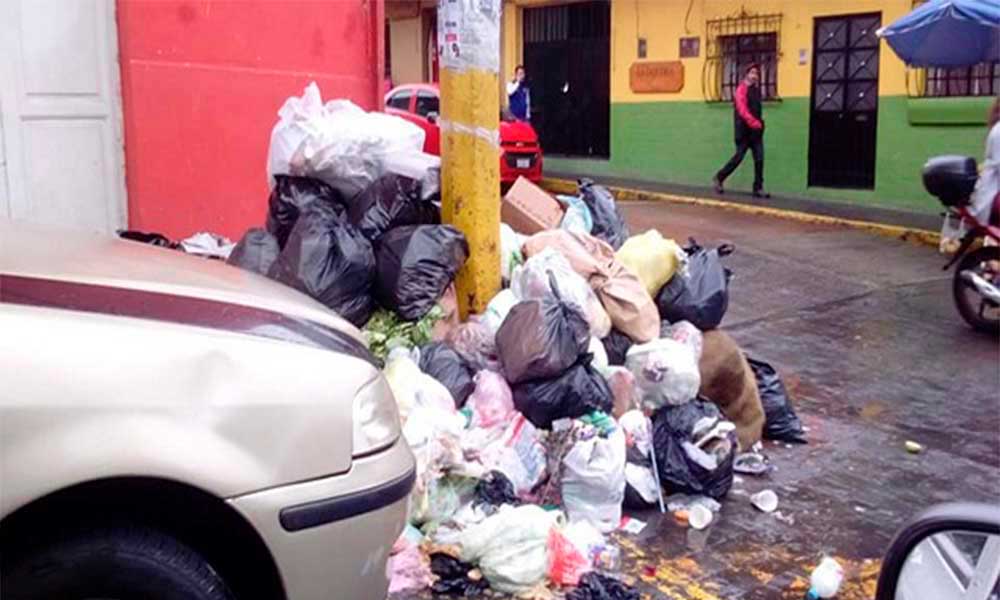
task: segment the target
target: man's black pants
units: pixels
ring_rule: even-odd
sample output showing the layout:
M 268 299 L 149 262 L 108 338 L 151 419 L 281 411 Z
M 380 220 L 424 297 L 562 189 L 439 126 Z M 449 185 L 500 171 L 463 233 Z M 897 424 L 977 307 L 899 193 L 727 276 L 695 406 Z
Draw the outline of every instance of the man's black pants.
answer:
M 719 182 L 723 182 L 739 166 L 748 150 L 752 152 L 754 164 L 754 176 L 753 191 L 759 191 L 763 189 L 763 177 L 764 159 L 763 136 L 759 135 L 740 140 L 736 144 L 736 150 L 733 156 L 717 174 L 716 177 Z

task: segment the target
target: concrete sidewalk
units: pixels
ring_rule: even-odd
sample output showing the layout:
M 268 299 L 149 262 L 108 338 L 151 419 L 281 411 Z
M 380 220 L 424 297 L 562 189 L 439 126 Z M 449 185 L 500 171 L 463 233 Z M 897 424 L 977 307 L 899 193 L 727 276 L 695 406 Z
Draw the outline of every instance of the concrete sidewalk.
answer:
M 594 180 L 610 188 L 615 188 L 641 200 L 665 200 L 686 198 L 704 203 L 727 203 L 733 208 L 764 209 L 830 218 L 845 223 L 867 223 L 892 227 L 915 232 L 927 232 L 935 234 L 940 230 L 942 218 L 937 214 L 906 211 L 841 202 L 819 200 L 777 195 L 764 199 L 754 198 L 748 190 L 728 190 L 723 194 L 718 194 L 708 186 L 703 187 L 612 177 L 599 177 Z M 546 172 L 545 176 L 547 185 L 561 192 L 571 191 L 572 184 L 580 175 L 569 173 Z M 928 204 L 936 206 L 936 199 L 928 195 Z

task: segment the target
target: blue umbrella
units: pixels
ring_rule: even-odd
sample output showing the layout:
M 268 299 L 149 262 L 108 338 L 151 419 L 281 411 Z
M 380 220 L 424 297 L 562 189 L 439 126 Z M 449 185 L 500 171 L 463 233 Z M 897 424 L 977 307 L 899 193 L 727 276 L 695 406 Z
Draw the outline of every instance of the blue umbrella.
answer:
M 930 0 L 877 33 L 886 40 L 903 61 L 912 66 L 927 67 L 957 67 L 970 66 L 981 62 L 1000 60 L 1000 0 Z

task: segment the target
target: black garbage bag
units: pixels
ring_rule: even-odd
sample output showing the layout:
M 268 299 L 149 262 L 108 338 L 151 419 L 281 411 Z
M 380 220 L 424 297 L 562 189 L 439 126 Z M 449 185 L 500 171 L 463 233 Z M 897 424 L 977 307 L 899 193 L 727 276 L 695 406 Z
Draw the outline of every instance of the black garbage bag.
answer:
M 462 357 L 459 353 L 444 342 L 433 342 L 420 348 L 420 358 L 419 365 L 421 370 L 435 379 L 447 388 L 451 394 L 458 409 L 462 408 L 469 396 L 475 389 L 475 368 Z
M 467 259 L 469 254 L 468 244 L 463 234 L 450 225 L 422 225 L 395 228 L 383 235 L 378 244 L 376 290 L 379 300 L 387 308 L 393 310 L 404 320 L 415 321 L 423 317 L 434 307 Z
M 269 277 L 304 292 L 335 311 L 344 318 L 359 327 L 366 323 L 376 307 L 371 292 L 375 269 L 375 260 L 370 243 L 352 226 L 344 221 L 332 206 L 324 202 L 313 202 L 307 206 L 293 228 L 283 249 L 269 271 Z
M 710 470 L 692 458 L 684 448 L 684 442 L 694 443 L 693 435 L 695 426 L 702 417 L 722 419 L 722 415 L 715 403 L 699 398 L 683 405 L 666 406 L 658 410 L 653 417 L 653 444 L 662 487 L 669 494 L 680 493 L 692 495 L 705 495 L 720 501 L 732 487 L 734 473 L 733 466 L 738 447 L 735 432 L 730 433 L 716 448 L 704 448 L 706 452 L 716 452 L 720 456 L 716 468 Z
M 473 597 L 480 594 L 488 588 L 488 582 L 483 576 L 476 580 L 469 579 L 469 572 L 475 569 L 475 566 L 461 561 L 447 554 L 438 552 L 430 555 L 431 571 L 438 579 L 431 588 L 432 594 L 439 595 Z
M 496 333 L 496 345 L 506 378 L 512 384 L 555 377 L 567 370 L 587 351 L 590 339 L 589 324 L 577 305 L 565 302 L 558 296 L 558 285 L 550 272 L 550 282 L 554 294 L 524 301 L 514 305 Z
M 516 493 L 512 483 L 505 474 L 499 471 L 490 471 L 486 476 L 480 479 L 475 489 L 475 495 L 474 506 L 482 507 L 487 514 L 492 514 L 502 505 L 506 504 L 516 506 L 521 503 Z
M 174 242 L 162 234 L 153 232 L 145 232 L 134 230 L 117 230 L 117 234 L 119 238 L 165 248 L 177 249 L 181 246 L 176 242 Z
M 609 365 L 614 366 L 625 366 L 626 356 L 628 351 L 634 343 L 627 335 L 616 329 L 612 329 L 608 336 L 601 340 L 609 359 Z
M 591 367 L 592 355 L 586 354 L 574 365 L 558 376 L 546 379 L 537 379 L 517 384 L 512 387 L 514 405 L 532 424 L 541 429 L 551 429 L 552 422 L 564 418 L 577 418 L 598 409 L 611 414 L 613 402 L 613 395 L 605 379 Z
M 748 355 L 747 359 L 754 373 L 765 414 L 764 438 L 792 443 L 808 443 L 805 437 L 805 432 L 801 422 L 794 410 L 789 396 L 782 380 L 776 371 L 769 363 L 751 358 Z
M 342 195 L 329 185 L 317 179 L 285 175 L 275 175 L 275 186 L 272 190 L 269 199 L 269 207 L 266 223 L 266 229 L 277 238 L 279 246 L 283 248 L 301 212 L 315 200 L 321 200 L 332 207 L 340 214 L 344 211 Z
M 276 238 L 268 231 L 258 228 L 252 228 L 247 231 L 231 252 L 226 262 L 230 264 L 266 276 L 281 251 Z
M 688 254 L 687 276 L 679 273 L 660 289 L 656 299 L 661 318 L 671 323 L 687 320 L 703 331 L 714 329 L 720 324 L 728 307 L 729 294 L 728 287 L 732 273 L 722 265 L 721 258 L 731 254 L 735 248 L 732 244 L 724 244 L 713 250 L 705 250 L 692 240 L 685 249 Z
M 432 198 L 422 199 L 422 186 L 420 182 L 394 173 L 390 173 L 382 176 L 348 202 L 348 217 L 350 222 L 357 227 L 366 238 L 375 243 L 385 232 L 397 227 L 411 225 L 431 225 L 440 223 L 440 211 Z
M 611 192 L 604 187 L 596 184 L 590 179 L 583 178 L 578 180 L 578 191 L 583 200 L 590 210 L 593 221 L 592 235 L 607 242 L 617 251 L 629 237 L 630 233 L 624 217 Z
M 566 600 L 640 600 L 641 596 L 638 591 L 622 581 L 598 572 L 590 572 L 583 575 L 578 586 L 566 595 Z

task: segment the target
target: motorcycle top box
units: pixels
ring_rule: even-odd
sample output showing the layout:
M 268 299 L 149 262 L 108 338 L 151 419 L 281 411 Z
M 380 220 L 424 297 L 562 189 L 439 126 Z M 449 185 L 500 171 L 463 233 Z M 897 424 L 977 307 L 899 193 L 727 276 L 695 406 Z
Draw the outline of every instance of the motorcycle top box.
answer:
M 923 182 L 927 191 L 938 198 L 944 205 L 952 207 L 967 206 L 978 177 L 978 172 L 976 160 L 970 157 L 951 155 L 930 158 L 922 169 Z

